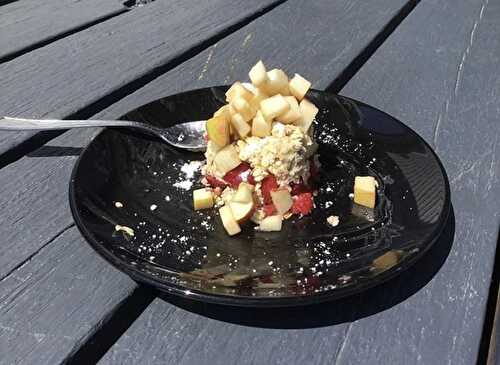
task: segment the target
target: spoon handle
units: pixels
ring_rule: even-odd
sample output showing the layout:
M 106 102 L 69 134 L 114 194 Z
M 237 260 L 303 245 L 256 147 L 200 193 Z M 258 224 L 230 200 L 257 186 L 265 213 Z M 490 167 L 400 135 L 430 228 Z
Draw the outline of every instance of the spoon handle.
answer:
M 126 121 L 91 120 L 68 120 L 46 119 L 30 119 L 20 118 L 4 117 L 0 119 L 0 130 L 51 130 L 75 128 L 94 127 L 116 126 L 123 127 L 130 127 L 137 126 L 138 123 Z

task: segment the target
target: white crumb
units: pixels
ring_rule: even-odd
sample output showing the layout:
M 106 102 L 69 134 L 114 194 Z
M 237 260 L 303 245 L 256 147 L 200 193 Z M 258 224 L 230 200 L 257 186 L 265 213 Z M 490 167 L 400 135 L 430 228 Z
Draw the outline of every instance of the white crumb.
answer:
M 121 202 L 117 201 L 116 203 L 115 201 L 115 207 L 118 208 L 122 208 L 124 206 Z
M 153 211 L 157 209 L 157 205 L 156 204 L 152 204 L 150 207 L 150 210 Z
M 327 219 L 328 224 L 329 224 L 334 227 L 338 225 L 339 223 L 339 217 L 337 216 L 331 215 L 333 216 L 329 216 Z
M 134 236 L 134 230 L 131 228 L 126 226 L 116 225 L 115 226 L 115 231 L 122 231 L 128 235 L 130 236 Z

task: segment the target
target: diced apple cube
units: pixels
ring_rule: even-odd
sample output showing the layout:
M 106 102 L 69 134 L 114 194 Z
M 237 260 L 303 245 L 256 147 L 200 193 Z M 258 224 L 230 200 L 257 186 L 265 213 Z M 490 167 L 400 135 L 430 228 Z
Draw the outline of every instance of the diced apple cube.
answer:
M 267 72 L 267 77 L 268 79 L 266 83 L 262 85 L 267 94 L 274 95 L 280 93 L 285 95 L 289 95 L 288 77 L 284 71 L 280 69 L 273 69 Z
M 294 96 L 286 96 L 285 99 L 289 104 L 290 105 L 290 109 L 284 114 L 279 117 L 279 121 L 286 124 L 296 123 L 296 122 L 300 121 L 302 115 L 300 111 L 298 102 Z
M 293 204 L 293 200 L 291 195 L 289 191 L 285 189 L 279 189 L 281 190 L 272 191 L 270 192 L 272 201 L 278 213 L 279 214 L 283 214 L 289 211 Z
M 250 120 L 254 117 L 255 113 L 256 112 L 253 112 L 251 107 L 248 101 L 247 101 L 242 97 L 237 97 L 232 100 L 231 105 L 237 113 L 238 113 L 242 116 L 245 121 L 249 121 Z
M 271 135 L 272 128 L 272 124 L 271 120 L 266 120 L 263 115 L 261 111 L 259 110 L 253 120 L 252 125 L 252 135 L 258 137 L 265 137 Z
M 228 119 L 229 120 L 230 118 L 229 105 L 226 104 L 218 109 L 213 115 L 215 117 L 222 116 Z
M 229 207 L 230 207 L 233 214 L 234 219 L 240 224 L 243 223 L 252 217 L 253 214 L 255 209 L 255 203 L 253 199 L 249 202 L 245 203 L 235 202 L 233 201 L 229 202 Z
M 238 97 L 242 97 L 246 100 L 249 101 L 253 97 L 253 93 L 243 86 L 241 82 L 235 82 L 226 93 L 226 100 L 229 104 L 234 98 Z
M 241 114 L 237 113 L 232 115 L 231 120 L 231 124 L 233 128 L 238 134 L 241 138 L 243 138 L 247 136 L 250 132 L 251 131 L 251 127 L 249 125 L 241 115 Z
M 354 186 L 354 203 L 371 208 L 375 208 L 376 196 L 376 192 L 377 182 L 374 177 L 370 176 L 356 176 Z
M 230 141 L 230 137 L 229 122 L 225 116 L 220 115 L 209 119 L 206 123 L 206 127 L 209 140 L 213 141 L 216 144 L 221 147 L 226 146 Z
M 239 185 L 237 190 L 232 199 L 233 202 L 242 203 L 249 203 L 254 201 L 253 195 L 254 187 L 254 186 L 248 183 L 242 182 Z
M 193 191 L 193 198 L 194 210 L 198 210 L 205 209 L 213 207 L 214 203 L 214 197 L 213 193 L 210 189 L 204 188 L 200 189 L 198 189 Z
M 289 103 L 285 100 L 283 96 L 278 94 L 263 100 L 260 104 L 260 108 L 263 115 L 265 119 L 271 120 L 284 114 L 290 109 Z
M 253 85 L 257 86 L 258 87 L 264 84 L 268 79 L 266 69 L 264 63 L 260 59 L 255 66 L 254 64 L 249 73 L 249 77 Z
M 256 87 L 253 98 L 249 101 L 250 106 L 254 115 L 260 108 L 260 102 L 269 97 L 268 95 L 264 93 L 261 89 L 257 88 Z
M 269 216 L 265 218 L 260 222 L 259 229 L 261 231 L 268 231 L 266 232 L 275 231 L 281 231 L 283 218 L 281 215 L 272 215 L 274 216 Z
M 217 171 L 221 173 L 222 176 L 226 174 L 229 171 L 240 165 L 241 161 L 239 157 L 238 153 L 235 147 L 231 144 L 218 151 L 214 158 L 214 161 Z
M 227 204 L 219 209 L 219 213 L 224 227 L 229 235 L 233 235 L 237 234 L 241 232 L 241 229 L 238 223 L 235 219 L 231 209 Z
M 298 74 L 295 74 L 293 78 L 290 80 L 289 85 L 289 89 L 291 94 L 299 101 L 301 101 L 304 97 L 311 86 L 311 82 L 310 82 Z
M 303 99 L 300 103 L 299 108 L 302 115 L 300 119 L 297 123 L 297 125 L 300 125 L 303 131 L 307 133 L 307 132 L 319 110 L 318 109 L 315 105 L 306 99 Z

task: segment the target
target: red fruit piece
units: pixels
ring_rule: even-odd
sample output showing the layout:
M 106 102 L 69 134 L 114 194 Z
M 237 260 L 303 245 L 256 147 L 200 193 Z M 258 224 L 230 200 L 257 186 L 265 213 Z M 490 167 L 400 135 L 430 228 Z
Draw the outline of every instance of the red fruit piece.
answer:
M 311 193 L 307 192 L 308 193 L 302 193 L 293 197 L 294 201 L 292 207 L 292 212 L 293 214 L 297 214 L 308 215 L 312 211 L 313 205 L 313 197 Z
M 214 188 L 218 187 L 220 188 L 224 188 L 228 185 L 225 182 L 213 176 L 207 175 L 206 178 L 209 185 Z
M 267 204 L 263 206 L 263 209 L 266 216 L 270 216 L 274 214 L 276 211 L 274 204 Z
M 273 175 L 269 175 L 263 179 L 262 182 L 261 188 L 264 201 L 265 204 L 272 204 L 272 200 L 271 195 L 270 193 L 278 188 L 278 185 L 276 179 Z
M 243 162 L 232 170 L 226 173 L 223 178 L 230 186 L 234 188 L 238 188 L 239 184 L 242 182 L 247 182 L 251 184 L 256 184 L 251 174 L 251 167 L 247 162 Z M 252 177 L 252 179 L 249 178 Z

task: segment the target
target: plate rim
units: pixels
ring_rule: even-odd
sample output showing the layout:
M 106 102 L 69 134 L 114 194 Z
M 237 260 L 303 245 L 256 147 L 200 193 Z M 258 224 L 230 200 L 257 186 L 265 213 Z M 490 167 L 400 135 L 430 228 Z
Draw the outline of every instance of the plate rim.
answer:
M 340 94 L 314 89 L 310 90 L 315 93 L 327 94 L 342 98 L 375 110 L 389 117 L 411 133 L 428 148 L 438 165 L 444 180 L 445 189 L 443 209 L 438 220 L 438 225 L 430 235 L 424 248 L 417 253 L 379 274 L 376 280 L 371 280 L 358 285 L 293 296 L 261 297 L 256 297 L 226 294 L 209 293 L 196 289 L 187 289 L 175 283 L 168 283 L 156 280 L 132 266 L 125 264 L 98 242 L 84 224 L 76 206 L 75 179 L 82 158 L 95 139 L 105 132 L 108 128 L 104 128 L 94 136 L 81 152 L 74 164 L 71 174 L 68 193 L 70 209 L 76 226 L 86 241 L 98 255 L 117 269 L 127 275 L 140 284 L 146 284 L 163 292 L 181 297 L 215 304 L 242 307 L 292 307 L 308 305 L 342 298 L 362 292 L 387 282 L 412 266 L 423 257 L 442 235 L 451 212 L 451 193 L 448 176 L 441 160 L 429 143 L 410 127 L 398 119 L 379 109 L 356 99 L 344 96 Z M 170 96 L 216 88 L 226 88 L 230 85 L 220 85 L 187 90 L 174 94 L 170 94 L 141 105 L 121 115 L 118 119 L 122 119 L 126 114 Z

